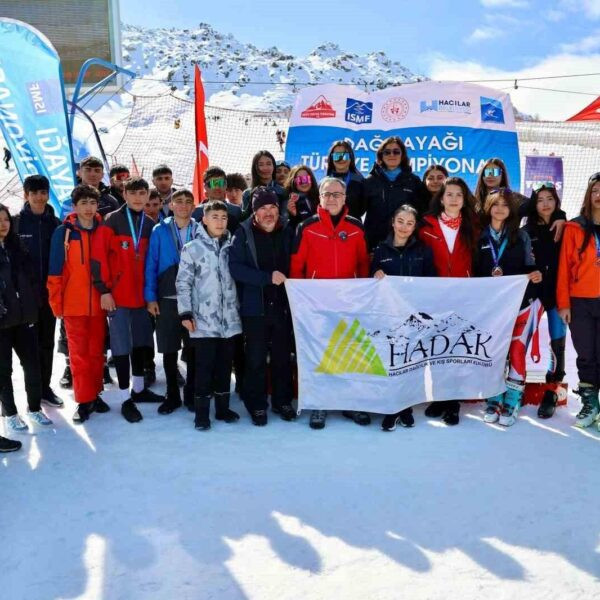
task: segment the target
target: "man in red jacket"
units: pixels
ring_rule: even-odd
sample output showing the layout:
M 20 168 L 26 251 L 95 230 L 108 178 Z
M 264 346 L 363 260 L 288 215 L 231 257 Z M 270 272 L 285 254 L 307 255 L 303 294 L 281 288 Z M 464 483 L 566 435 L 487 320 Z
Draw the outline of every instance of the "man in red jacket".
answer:
M 369 276 L 369 260 L 363 227 L 360 221 L 348 215 L 348 209 L 345 205 L 346 187 L 344 181 L 331 177 L 325 177 L 319 185 L 320 205 L 317 210 L 317 214 L 307 219 L 298 226 L 294 251 L 291 258 L 290 278 L 343 279 Z M 313 410 L 310 419 L 310 427 L 314 429 L 324 429 L 327 413 L 323 410 Z M 370 417 L 367 412 L 344 411 L 343 415 L 362 425 L 369 425 Z
M 145 261 L 150 235 L 155 223 L 146 216 L 143 209 L 148 199 L 149 191 L 148 183 L 140 177 L 133 177 L 126 181 L 124 188 L 125 205 L 108 215 L 99 229 L 92 246 L 92 272 L 95 286 L 101 295 L 101 307 L 108 312 L 111 350 L 116 368 L 123 416 L 129 422 L 138 422 L 143 418 L 136 406 L 135 402 L 164 402 L 165 398 L 154 393 L 144 387 L 144 354 L 153 345 L 152 328 L 144 297 Z M 131 359 L 132 389 L 130 393 L 130 361 Z

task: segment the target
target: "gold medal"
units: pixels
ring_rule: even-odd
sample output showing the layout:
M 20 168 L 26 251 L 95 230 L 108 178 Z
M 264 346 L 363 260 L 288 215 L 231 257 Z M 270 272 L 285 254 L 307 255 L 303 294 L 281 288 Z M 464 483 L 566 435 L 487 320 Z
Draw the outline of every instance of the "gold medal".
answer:
M 491 274 L 492 276 L 496 277 L 501 276 L 503 275 L 503 271 L 501 267 L 500 266 L 496 266 L 492 269 Z

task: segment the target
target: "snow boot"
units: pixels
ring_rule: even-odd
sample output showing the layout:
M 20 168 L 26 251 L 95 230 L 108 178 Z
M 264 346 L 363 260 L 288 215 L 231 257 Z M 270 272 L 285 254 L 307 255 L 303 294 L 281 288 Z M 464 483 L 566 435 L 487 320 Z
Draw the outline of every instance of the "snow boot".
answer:
M 268 415 L 266 410 L 260 409 L 250 411 L 251 418 L 254 425 L 259 427 L 266 426 L 268 422 Z
M 284 404 L 279 406 L 272 406 L 272 410 L 274 413 L 279 415 L 281 419 L 288 422 L 296 419 L 296 412 L 293 408 L 291 404 Z
M 433 418 L 438 418 L 442 416 L 446 409 L 445 402 L 440 401 L 436 402 L 431 402 L 426 408 L 424 413 L 426 417 Z
M 558 401 L 558 397 L 555 391 L 549 390 L 545 390 L 542 400 L 538 408 L 537 414 L 538 418 L 545 419 L 551 418 L 554 414 Z
M 576 416 L 575 426 L 582 428 L 589 427 L 597 419 L 599 412 L 599 388 L 592 385 L 580 382 L 579 389 L 574 392 L 581 396 L 582 408 Z
M 546 383 L 558 383 L 563 381 L 565 374 L 565 337 L 551 340 L 550 346 L 551 348 L 551 360 L 550 367 L 546 375 Z
M 371 419 L 369 414 L 365 412 L 361 411 L 343 411 L 342 413 L 344 417 L 354 421 L 357 424 L 363 426 L 369 425 L 371 423 Z
M 240 419 L 239 413 L 229 409 L 230 397 L 230 393 L 215 393 L 215 419 L 223 421 L 227 423 L 232 423 Z
M 442 419 L 446 425 L 453 426 L 458 424 L 460 419 L 459 417 L 460 411 L 460 404 L 457 400 L 447 401 L 446 407 L 442 415 Z
M 323 410 L 312 410 L 311 412 L 309 424 L 310 428 L 315 429 L 322 429 L 325 427 L 327 416 L 327 411 Z
M 489 423 L 494 423 L 498 421 L 504 400 L 505 393 L 501 393 L 491 398 L 487 399 L 487 406 L 483 418 L 484 422 Z
M 211 424 L 209 414 L 211 396 L 195 395 L 194 399 L 195 411 L 195 418 L 194 425 L 196 430 L 205 431 L 211 429 Z
M 520 383 L 509 379 L 507 381 L 507 387 L 501 412 L 498 421 L 500 425 L 507 427 L 514 425 L 516 421 L 523 395 L 524 389 L 524 383 Z

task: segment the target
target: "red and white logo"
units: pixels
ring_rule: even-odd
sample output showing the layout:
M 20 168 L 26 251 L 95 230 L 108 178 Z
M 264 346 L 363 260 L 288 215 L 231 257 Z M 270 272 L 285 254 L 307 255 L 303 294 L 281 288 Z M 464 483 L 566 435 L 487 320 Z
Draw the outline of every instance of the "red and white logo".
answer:
M 391 122 L 403 120 L 407 115 L 409 111 L 409 104 L 403 97 L 395 97 L 387 100 L 382 106 L 381 113 L 382 118 L 387 122 Z
M 308 108 L 301 113 L 301 118 L 314 118 L 318 119 L 325 118 L 332 118 L 336 116 L 336 112 L 329 101 L 321 94 Z

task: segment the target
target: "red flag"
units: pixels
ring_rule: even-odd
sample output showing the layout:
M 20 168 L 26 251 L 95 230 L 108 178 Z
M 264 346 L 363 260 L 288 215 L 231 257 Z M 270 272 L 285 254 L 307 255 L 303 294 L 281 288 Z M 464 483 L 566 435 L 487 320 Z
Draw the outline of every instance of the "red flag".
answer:
M 198 65 L 195 65 L 195 78 L 194 82 L 195 96 L 195 124 L 196 146 L 196 162 L 194 171 L 193 188 L 193 192 L 196 202 L 202 202 L 204 199 L 203 175 L 209 165 L 208 158 L 208 142 L 205 115 L 204 110 L 205 100 L 205 96 L 201 78 L 201 73 Z
M 596 121 L 600 120 L 600 97 L 599 97 L 586 107 L 574 116 L 570 117 L 567 121 Z
M 134 157 L 132 153 L 131 158 L 132 160 L 130 172 L 131 176 L 139 177 L 140 173 Z

